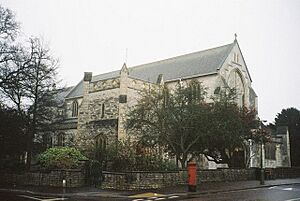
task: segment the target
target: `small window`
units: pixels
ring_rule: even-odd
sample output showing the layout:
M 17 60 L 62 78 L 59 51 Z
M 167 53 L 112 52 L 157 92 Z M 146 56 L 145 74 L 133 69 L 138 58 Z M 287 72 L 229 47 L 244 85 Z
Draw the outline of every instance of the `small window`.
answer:
M 106 145 L 107 141 L 106 143 L 106 138 L 100 134 L 101 135 L 99 135 L 95 137 L 95 141 L 96 147 L 102 149 L 100 150 L 105 150 L 106 149 Z
M 105 106 L 103 102 L 101 112 L 101 118 L 104 118 L 105 114 Z
M 221 90 L 221 87 L 217 87 L 214 91 L 214 94 L 219 94 Z
M 59 146 L 64 146 L 65 144 L 65 138 L 64 133 L 60 133 L 59 135 L 58 133 L 57 141 L 58 139 L 57 144 Z
M 63 110 L 62 109 L 58 109 L 58 116 L 63 116 Z
M 119 103 L 127 103 L 127 95 L 120 95 L 119 98 Z
M 75 99 L 75 101 L 73 101 L 72 106 L 72 117 L 77 117 L 78 115 L 78 103 Z
M 237 63 L 239 63 L 239 54 L 238 53 L 234 53 L 234 60 L 233 61 Z

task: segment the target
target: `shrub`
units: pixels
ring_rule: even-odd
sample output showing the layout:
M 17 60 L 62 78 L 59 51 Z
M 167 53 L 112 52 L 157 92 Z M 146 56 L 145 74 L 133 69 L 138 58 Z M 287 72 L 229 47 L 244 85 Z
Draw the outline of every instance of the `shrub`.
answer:
M 136 144 L 128 139 L 124 139 L 126 140 L 116 142 L 118 144 L 113 144 L 106 146 L 106 149 L 102 149 L 96 146 L 93 151 L 95 151 L 89 156 L 95 160 L 99 161 L 102 166 L 104 170 L 111 171 L 121 172 L 128 171 L 169 171 L 178 169 L 174 161 L 172 161 L 165 159 L 159 154 L 155 152 L 151 153 L 139 153 L 138 149 Z
M 57 148 L 50 148 L 45 151 L 38 156 L 38 161 L 42 168 L 47 170 L 54 169 L 71 169 L 78 168 L 80 163 L 79 161 L 82 160 L 87 160 L 87 158 L 74 148 L 66 147 L 59 147 Z
M 150 154 L 146 155 L 140 155 L 136 156 L 136 162 L 135 166 L 137 170 L 150 171 L 169 171 L 176 170 L 178 169 L 174 161 L 169 160 L 167 159 L 163 159 L 161 156 L 157 155 Z

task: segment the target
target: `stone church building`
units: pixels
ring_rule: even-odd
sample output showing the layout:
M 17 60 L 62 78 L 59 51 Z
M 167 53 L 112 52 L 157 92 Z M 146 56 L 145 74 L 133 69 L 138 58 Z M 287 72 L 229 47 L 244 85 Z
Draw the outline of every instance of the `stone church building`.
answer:
M 53 126 L 53 130 L 48 132 L 49 136 L 46 142 L 52 146 L 79 146 L 86 149 L 96 144 L 103 146 L 126 136 L 125 122 L 126 120 L 126 114 L 130 107 L 137 103 L 139 91 L 150 86 L 165 85 L 169 88 L 174 88 L 178 82 L 186 83 L 192 79 L 196 79 L 201 82 L 208 88 L 208 97 L 214 93 L 217 88 L 224 87 L 235 87 L 238 95 L 238 104 L 251 108 L 257 109 L 257 96 L 251 85 L 252 79 L 236 38 L 233 43 L 218 47 L 175 57 L 137 66 L 127 67 L 125 63 L 120 70 L 98 75 L 94 75 L 90 72 L 85 72 L 83 78 L 76 86 L 67 88 L 59 93 L 58 100 L 60 104 L 57 110 L 57 123 Z M 256 166 L 259 164 L 253 159 L 250 166 Z M 283 166 L 275 162 L 272 166 Z

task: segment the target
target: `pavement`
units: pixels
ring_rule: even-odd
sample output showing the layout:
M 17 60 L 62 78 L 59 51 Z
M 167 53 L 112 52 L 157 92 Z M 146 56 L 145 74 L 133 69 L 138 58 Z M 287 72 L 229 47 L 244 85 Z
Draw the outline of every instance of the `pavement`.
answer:
M 94 197 L 127 198 L 145 198 L 148 196 L 153 196 L 153 194 L 162 195 L 186 197 L 208 194 L 241 190 L 272 187 L 277 186 L 285 185 L 300 184 L 300 178 L 296 178 L 292 179 L 286 179 L 266 180 L 264 185 L 260 185 L 260 182 L 257 180 L 244 181 L 230 182 L 209 182 L 201 183 L 197 185 L 197 192 L 187 192 L 187 185 L 180 185 L 159 189 L 146 190 L 134 191 L 129 191 L 111 190 L 103 189 L 92 187 L 70 188 L 64 188 L 37 186 L 0 186 L 0 192 L 6 192 L 23 193 L 35 195 L 53 196 L 76 197 Z

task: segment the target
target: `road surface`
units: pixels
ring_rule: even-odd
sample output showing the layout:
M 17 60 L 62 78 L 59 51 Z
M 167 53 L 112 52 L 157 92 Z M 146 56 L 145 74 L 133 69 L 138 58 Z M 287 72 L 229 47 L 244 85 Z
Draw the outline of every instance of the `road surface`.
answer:
M 185 199 L 183 200 L 190 201 L 300 201 L 300 184 L 296 184 L 294 185 L 287 185 L 277 186 L 265 188 L 259 188 L 247 190 L 234 191 L 230 192 L 223 193 L 209 194 L 197 196 L 197 198 Z
M 295 184 L 291 185 L 285 185 L 263 188 L 250 189 L 246 190 L 241 190 L 219 193 L 197 195 L 188 198 L 184 196 L 169 196 L 165 195 L 165 197 L 151 197 L 143 199 L 138 198 L 115 198 L 111 197 L 91 196 L 74 196 L 70 197 L 54 196 L 45 196 L 35 195 L 18 192 L 0 192 L 0 201 L 59 201 L 63 200 L 72 201 L 128 201 L 143 201 L 174 200 L 197 201 L 300 201 L 300 184 Z

